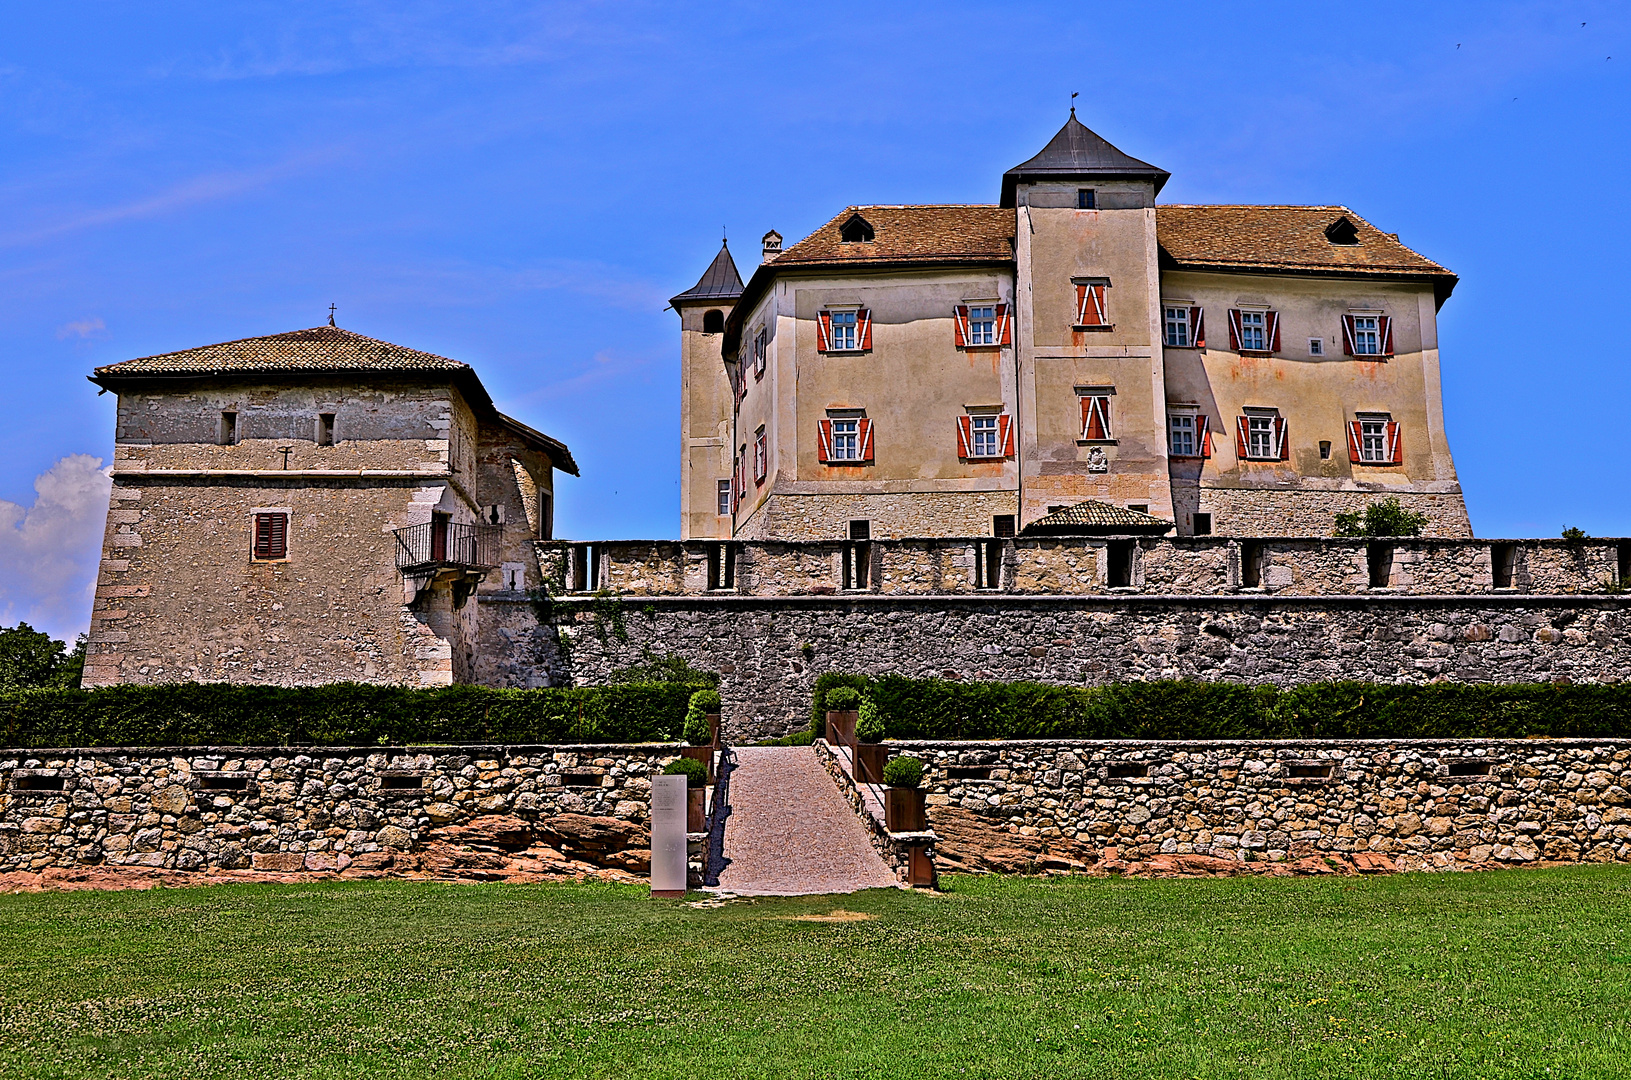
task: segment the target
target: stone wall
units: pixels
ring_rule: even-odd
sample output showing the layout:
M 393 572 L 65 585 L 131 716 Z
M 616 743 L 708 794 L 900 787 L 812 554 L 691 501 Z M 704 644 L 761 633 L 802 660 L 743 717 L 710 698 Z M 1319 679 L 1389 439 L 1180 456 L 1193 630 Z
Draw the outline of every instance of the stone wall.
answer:
M 1446 868 L 1464 864 L 1631 860 L 1631 740 L 1414 740 L 1259 742 L 1048 741 L 891 743 L 891 749 L 924 760 L 926 799 L 944 863 L 972 869 L 1017 869 L 1015 857 L 1062 868 L 1108 859 L 1146 860 L 1158 855 L 1204 855 L 1232 860 L 1289 860 L 1377 853 L 1401 869 Z
M 1439 481 L 1440 491 L 1390 483 L 1359 485 L 1350 480 L 1324 488 L 1311 486 L 1321 481 L 1302 478 L 1300 488 L 1276 488 L 1232 487 L 1205 483 L 1186 492 L 1189 498 L 1180 498 L 1180 484 L 1174 483 L 1174 500 L 1185 505 L 1181 512 L 1203 511 L 1212 514 L 1213 533 L 1240 537 L 1329 535 L 1334 529 L 1337 512 L 1362 512 L 1379 498 L 1395 497 L 1404 508 L 1427 515 L 1426 535 L 1443 538 L 1471 538 L 1472 530 L 1459 484 Z M 1346 455 L 1345 449 L 1339 445 L 1336 452 Z
M 1631 602 L 1620 596 L 1248 596 L 976 596 L 636 597 L 555 601 L 544 625 L 532 603 L 493 601 L 480 650 L 492 658 L 491 676 L 502 685 L 590 685 L 604 682 L 611 671 L 657 655 L 677 654 L 698 667 L 721 672 L 726 731 L 733 742 L 777 736 L 806 725 L 814 680 L 824 671 L 1076 684 L 1176 678 L 1289 686 L 1333 678 L 1409 684 L 1444 679 L 1486 684 L 1543 681 L 1619 682 L 1631 674 Z
M 643 874 L 649 862 L 649 777 L 679 755 L 674 746 L 650 745 L 472 746 L 449 748 L 187 748 L 0 751 L 0 873 L 91 866 L 207 871 L 230 870 L 447 872 L 520 869 L 565 872 L 599 866 Z
M 827 540 L 848 538 L 851 520 L 868 520 L 872 537 L 893 538 L 945 534 L 978 536 L 992 533 L 994 515 L 1017 515 L 1019 499 L 1015 490 L 860 492 L 844 494 L 792 492 L 778 489 L 737 528 L 738 537 L 745 540 Z

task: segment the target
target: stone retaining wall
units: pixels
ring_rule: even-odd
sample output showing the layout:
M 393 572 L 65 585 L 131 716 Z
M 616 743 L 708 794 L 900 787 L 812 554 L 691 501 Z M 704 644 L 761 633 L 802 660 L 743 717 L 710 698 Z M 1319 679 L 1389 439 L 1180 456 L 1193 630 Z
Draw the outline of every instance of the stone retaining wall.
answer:
M 649 777 L 679 755 L 676 746 L 647 745 L 473 746 L 430 748 L 241 747 L 0 750 L 0 873 L 101 865 L 196 871 L 238 870 L 309 871 L 383 870 L 502 876 L 508 871 L 573 873 L 599 867 L 644 874 L 649 864 Z

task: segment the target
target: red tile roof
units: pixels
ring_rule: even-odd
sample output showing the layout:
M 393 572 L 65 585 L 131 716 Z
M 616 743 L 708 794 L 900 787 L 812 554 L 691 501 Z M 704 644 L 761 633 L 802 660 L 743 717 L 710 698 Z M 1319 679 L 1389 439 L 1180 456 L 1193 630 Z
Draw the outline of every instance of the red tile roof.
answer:
M 851 206 L 774 259 L 770 265 L 778 268 L 806 264 L 956 262 L 1010 262 L 1014 259 L 1015 211 L 987 205 L 914 205 L 910 206 Z M 857 213 L 874 229 L 874 241 L 845 243 L 840 236 L 841 227 Z
M 293 372 L 434 372 L 449 373 L 470 371 L 468 364 L 375 339 L 331 326 L 321 326 L 287 333 L 243 339 L 120 362 L 95 368 L 95 377 L 124 377 Z
M 1454 280 L 1454 273 L 1403 245 L 1394 234 L 1385 234 L 1344 206 L 1209 205 L 1157 205 L 1157 240 L 1172 269 L 1264 269 L 1278 272 L 1437 277 Z M 1324 230 L 1344 216 L 1352 223 L 1358 236 L 1355 244 L 1337 244 L 1328 239 Z

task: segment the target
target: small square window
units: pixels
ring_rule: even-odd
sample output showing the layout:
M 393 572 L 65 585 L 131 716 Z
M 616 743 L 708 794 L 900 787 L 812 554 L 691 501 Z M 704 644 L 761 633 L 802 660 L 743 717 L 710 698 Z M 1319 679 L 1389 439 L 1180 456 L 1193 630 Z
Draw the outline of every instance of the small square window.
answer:
M 1309 356 L 1324 356 L 1323 339 L 1315 337 L 1309 339 L 1308 344 Z
M 287 558 L 287 532 L 288 514 L 280 512 L 267 512 L 254 514 L 253 558 L 257 560 L 279 560 Z
M 994 515 L 993 520 L 993 536 L 1000 538 L 1011 538 L 1015 536 L 1015 515 Z
M 1319 455 L 1322 460 L 1330 458 L 1332 443 L 1328 440 L 1322 440 L 1318 442 L 1319 450 Z
M 1212 531 L 1212 514 L 1208 512 L 1197 512 L 1192 515 L 1193 535 L 1210 535 Z
M 1094 189 L 1078 189 L 1077 195 L 1078 199 L 1077 208 L 1087 210 L 1096 209 L 1096 198 Z
M 717 485 L 717 494 L 716 513 L 720 516 L 728 516 L 731 512 L 730 506 L 731 496 L 731 480 L 718 480 Z
M 1128 504 L 1127 509 L 1135 513 L 1148 514 L 1149 508 L 1149 504 Z
M 335 423 L 336 415 L 332 413 L 323 413 L 318 416 L 317 445 L 322 446 L 333 446 L 335 439 Z

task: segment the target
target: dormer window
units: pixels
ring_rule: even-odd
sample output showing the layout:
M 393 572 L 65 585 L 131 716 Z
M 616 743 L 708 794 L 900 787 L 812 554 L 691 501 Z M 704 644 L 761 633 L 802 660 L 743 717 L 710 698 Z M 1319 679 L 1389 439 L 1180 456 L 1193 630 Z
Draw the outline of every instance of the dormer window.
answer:
M 724 332 L 724 313 L 719 310 L 709 310 L 704 314 L 702 333 L 707 334 L 718 334 Z
M 842 243 L 866 243 L 873 242 L 875 238 L 875 232 L 872 226 L 859 214 L 853 214 L 841 227 L 840 232 Z
M 1341 216 L 1325 228 L 1324 232 L 1326 237 L 1332 244 L 1349 246 L 1358 244 L 1359 239 L 1356 225 L 1346 216 Z

